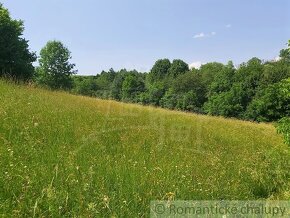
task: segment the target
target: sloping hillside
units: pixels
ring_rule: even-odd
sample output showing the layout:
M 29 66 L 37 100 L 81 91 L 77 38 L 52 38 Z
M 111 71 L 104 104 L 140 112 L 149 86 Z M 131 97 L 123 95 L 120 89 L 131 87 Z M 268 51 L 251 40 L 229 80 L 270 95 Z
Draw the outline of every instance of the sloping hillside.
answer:
M 258 124 L 249 122 L 170 111 L 167 110 L 76 96 L 60 92 L 54 92 L 22 86 L 17 86 L 0 81 L 0 215 L 27 216 L 80 216 L 87 217 L 112 215 L 134 217 L 148 215 L 150 200 L 161 199 L 180 199 L 184 200 L 201 199 L 247 199 L 276 198 L 285 199 L 289 197 L 289 150 L 271 124 Z

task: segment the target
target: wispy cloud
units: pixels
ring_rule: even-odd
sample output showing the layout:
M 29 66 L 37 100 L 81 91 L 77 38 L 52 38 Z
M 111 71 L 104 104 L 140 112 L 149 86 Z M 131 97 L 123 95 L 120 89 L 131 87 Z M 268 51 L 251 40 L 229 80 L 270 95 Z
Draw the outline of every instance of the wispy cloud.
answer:
M 224 27 L 229 28 L 233 27 L 232 26 L 231 24 L 228 24 Z
M 206 35 L 202 32 L 193 36 L 195 37 L 193 38 L 204 38 L 205 36 Z
M 192 38 L 199 39 L 197 38 L 202 38 L 211 37 L 216 35 L 216 32 L 213 32 L 206 34 L 202 32 L 201 33 L 194 35 L 194 37 Z

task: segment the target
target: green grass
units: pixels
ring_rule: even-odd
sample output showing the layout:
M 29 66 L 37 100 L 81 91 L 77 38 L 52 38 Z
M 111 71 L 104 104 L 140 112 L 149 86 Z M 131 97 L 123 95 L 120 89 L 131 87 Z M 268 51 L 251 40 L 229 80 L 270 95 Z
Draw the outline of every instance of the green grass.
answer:
M 275 126 L 268 124 L 259 124 L 243 121 L 178 112 L 77 96 L 59 92 L 54 92 L 23 86 L 19 86 L 0 81 L 0 216 L 53 217 L 69 216 L 94 217 L 114 216 L 121 217 L 148 217 L 150 200 L 164 200 L 235 199 L 239 200 L 252 199 L 289 199 L 289 149 L 283 142 L 281 136 L 276 134 Z

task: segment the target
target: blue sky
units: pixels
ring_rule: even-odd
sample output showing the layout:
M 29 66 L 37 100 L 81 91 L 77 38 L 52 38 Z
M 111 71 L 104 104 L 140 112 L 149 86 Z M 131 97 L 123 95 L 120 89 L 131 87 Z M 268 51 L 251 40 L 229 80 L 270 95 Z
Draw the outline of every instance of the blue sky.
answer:
M 48 41 L 54 39 L 61 40 L 72 52 L 73 60 L 80 74 L 87 75 L 93 75 L 112 67 L 116 70 L 123 68 L 131 69 L 135 68 L 141 71 L 148 71 L 158 58 L 182 59 L 189 64 L 216 61 L 225 63 L 229 60 L 233 60 L 236 65 L 255 56 L 265 60 L 274 59 L 290 38 L 290 1 L 286 0 L 143 0 L 27 0 L 0 0 L 10 11 L 13 17 L 24 20 L 26 29 L 24 35 L 29 41 L 31 50 L 38 52 Z

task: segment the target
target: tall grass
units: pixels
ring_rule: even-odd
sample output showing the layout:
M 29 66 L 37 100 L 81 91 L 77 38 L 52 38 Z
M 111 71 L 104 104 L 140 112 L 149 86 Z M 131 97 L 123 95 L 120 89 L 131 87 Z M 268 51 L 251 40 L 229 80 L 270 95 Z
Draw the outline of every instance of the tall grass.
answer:
M 0 216 L 52 217 L 71 216 L 92 217 L 114 216 L 121 217 L 148 217 L 150 200 L 180 199 L 184 200 L 215 199 L 262 199 L 266 198 L 289 199 L 289 150 L 271 124 L 258 124 L 249 122 L 170 111 L 166 110 L 70 95 L 62 92 L 52 92 L 34 88 L 14 85 L 0 81 Z

